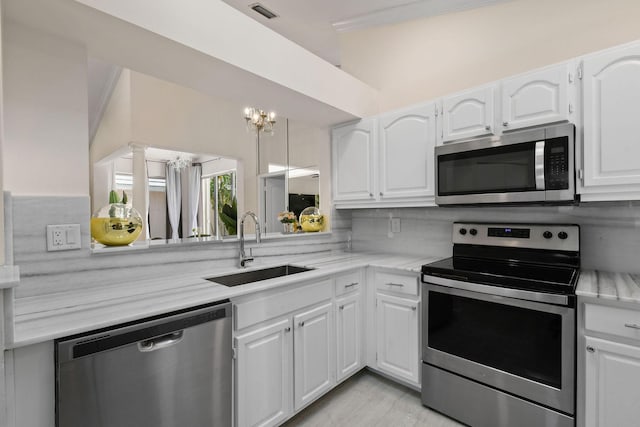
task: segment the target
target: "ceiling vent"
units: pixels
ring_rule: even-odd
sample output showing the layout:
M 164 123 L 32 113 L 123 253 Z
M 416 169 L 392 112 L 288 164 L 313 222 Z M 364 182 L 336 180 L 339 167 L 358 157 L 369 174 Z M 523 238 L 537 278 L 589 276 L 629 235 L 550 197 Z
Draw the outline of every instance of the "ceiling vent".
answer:
M 278 17 L 278 15 L 269 10 L 259 3 L 256 3 L 249 5 L 250 8 L 261 15 L 268 19 L 272 19 Z

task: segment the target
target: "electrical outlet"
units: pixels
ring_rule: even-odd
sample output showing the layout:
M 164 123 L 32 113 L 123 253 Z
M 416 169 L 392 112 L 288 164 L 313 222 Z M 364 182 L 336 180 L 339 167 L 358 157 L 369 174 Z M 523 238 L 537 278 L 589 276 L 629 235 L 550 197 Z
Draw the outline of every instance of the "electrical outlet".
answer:
M 65 242 L 63 237 L 65 233 L 60 229 L 54 229 L 52 232 L 53 246 L 60 246 L 64 245 Z
M 47 251 L 55 251 L 75 249 L 80 249 L 81 247 L 80 224 L 64 224 L 60 225 L 47 225 Z
M 391 218 L 391 232 L 394 233 L 399 233 L 401 230 L 400 222 L 400 218 Z

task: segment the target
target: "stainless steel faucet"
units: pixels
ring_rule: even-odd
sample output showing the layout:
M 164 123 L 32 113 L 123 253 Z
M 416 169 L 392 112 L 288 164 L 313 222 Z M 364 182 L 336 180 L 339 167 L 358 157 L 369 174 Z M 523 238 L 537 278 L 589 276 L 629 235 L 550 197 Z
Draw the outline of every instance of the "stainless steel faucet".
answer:
M 247 216 L 251 217 L 255 221 L 256 239 L 256 243 L 260 243 L 261 239 L 260 223 L 259 219 L 256 214 L 250 211 L 246 211 L 242 216 L 240 221 L 239 234 L 240 247 L 239 258 L 239 267 L 245 267 L 247 262 L 253 262 L 253 257 L 246 257 L 244 246 L 244 221 Z

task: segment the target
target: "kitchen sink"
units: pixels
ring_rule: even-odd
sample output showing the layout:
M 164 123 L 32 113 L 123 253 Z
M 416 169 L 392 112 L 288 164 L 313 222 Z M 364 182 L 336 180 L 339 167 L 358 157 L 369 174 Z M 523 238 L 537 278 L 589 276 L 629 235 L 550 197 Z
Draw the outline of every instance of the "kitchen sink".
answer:
M 314 269 L 290 265 L 282 265 L 274 267 L 257 270 L 246 271 L 227 275 L 205 278 L 206 280 L 227 286 L 234 286 L 276 278 L 304 272 Z

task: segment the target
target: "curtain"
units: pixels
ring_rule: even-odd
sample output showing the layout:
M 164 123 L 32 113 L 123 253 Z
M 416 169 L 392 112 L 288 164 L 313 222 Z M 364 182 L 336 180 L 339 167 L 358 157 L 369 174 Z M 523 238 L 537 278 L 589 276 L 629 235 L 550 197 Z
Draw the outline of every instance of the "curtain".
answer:
M 197 217 L 199 205 L 199 200 L 201 183 L 202 167 L 200 164 L 196 164 L 188 167 L 188 213 L 187 211 L 188 219 L 188 230 L 184 235 L 189 235 L 194 234 L 193 230 L 198 227 Z
M 167 206 L 168 214 L 172 232 L 171 239 L 178 239 L 179 237 L 178 231 L 180 218 L 181 204 L 182 200 L 181 189 L 180 171 L 173 167 L 167 164 L 166 167 L 166 184 Z

